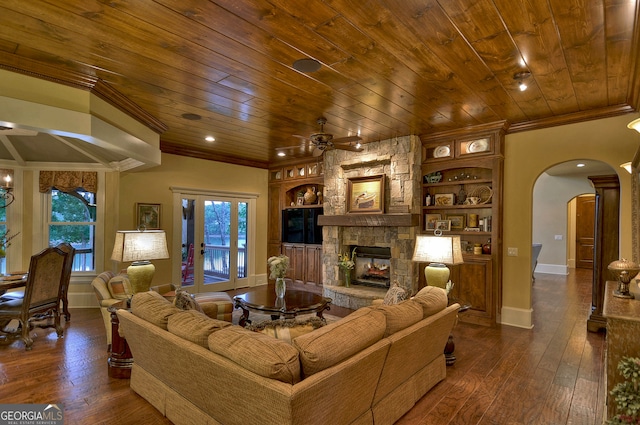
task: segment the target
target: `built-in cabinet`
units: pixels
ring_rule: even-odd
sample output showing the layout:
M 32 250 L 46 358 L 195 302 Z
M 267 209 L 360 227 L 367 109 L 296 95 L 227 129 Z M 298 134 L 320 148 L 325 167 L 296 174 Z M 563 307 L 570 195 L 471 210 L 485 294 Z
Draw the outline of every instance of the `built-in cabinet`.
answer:
M 454 131 L 434 137 L 423 137 L 422 198 L 421 233 L 432 233 L 437 229 L 442 230 L 443 234 L 460 235 L 462 244 L 464 264 L 450 266 L 452 281 L 455 285 L 452 294 L 471 306 L 469 310 L 459 316 L 460 320 L 489 326 L 498 323 L 502 289 L 501 277 L 502 239 L 502 198 L 504 129 L 500 128 L 487 128 L 478 132 Z M 420 273 L 420 286 L 425 286 L 424 275 Z M 420 268 L 427 265 L 421 263 Z
M 290 260 L 290 268 L 287 276 L 293 283 L 322 288 L 322 244 L 283 243 L 282 239 L 283 229 L 282 217 L 283 211 L 289 208 L 316 208 L 322 206 L 322 196 L 317 195 L 323 193 L 323 164 L 321 159 L 315 159 L 311 162 L 285 165 L 269 170 L 269 211 L 268 256 L 283 254 L 288 256 Z M 309 192 L 316 194 L 316 199 L 310 202 Z

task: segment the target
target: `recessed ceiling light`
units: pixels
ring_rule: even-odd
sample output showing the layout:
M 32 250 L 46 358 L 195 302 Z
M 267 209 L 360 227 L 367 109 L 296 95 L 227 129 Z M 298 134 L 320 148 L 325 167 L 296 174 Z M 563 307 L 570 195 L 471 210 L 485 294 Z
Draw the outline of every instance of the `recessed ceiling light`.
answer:
M 321 64 L 318 60 L 307 58 L 296 60 L 293 64 L 293 68 L 301 72 L 308 73 L 315 72 L 321 68 Z
M 583 163 L 578 163 L 576 166 L 579 168 L 585 167 L 587 165 Z
M 277 156 L 282 157 L 286 156 L 286 153 L 282 151 L 279 151 L 277 154 Z
M 181 115 L 184 119 L 191 120 L 200 120 L 202 117 L 200 115 L 193 113 L 185 113 Z
M 216 139 L 212 136 L 206 136 L 205 139 L 207 142 L 214 142 L 215 140 Z

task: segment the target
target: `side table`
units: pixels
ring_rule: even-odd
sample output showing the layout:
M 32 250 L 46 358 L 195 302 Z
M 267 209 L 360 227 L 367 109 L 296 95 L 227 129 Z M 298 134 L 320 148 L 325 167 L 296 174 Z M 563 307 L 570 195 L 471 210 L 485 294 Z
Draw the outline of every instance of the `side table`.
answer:
M 453 354 L 455 350 L 455 345 L 453 336 L 453 332 L 451 332 L 448 338 L 448 340 L 445 346 L 444 352 L 446 364 L 448 366 L 452 366 L 456 361 L 456 356 Z M 457 302 L 460 306 L 458 312 L 461 313 L 466 311 L 472 306 L 450 295 L 449 300 L 449 306 Z
M 119 333 L 119 320 L 116 313 L 120 309 L 130 309 L 129 300 L 124 300 L 108 307 L 111 316 L 112 334 L 112 342 L 109 350 L 108 365 L 108 373 L 110 378 L 129 379 L 131 375 L 131 370 L 133 363 L 133 357 L 127 342 Z

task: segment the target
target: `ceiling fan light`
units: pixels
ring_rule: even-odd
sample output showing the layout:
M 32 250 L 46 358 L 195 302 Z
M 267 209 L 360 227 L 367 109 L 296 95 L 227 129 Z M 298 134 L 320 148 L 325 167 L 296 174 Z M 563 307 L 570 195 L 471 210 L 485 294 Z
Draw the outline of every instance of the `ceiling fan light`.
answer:
M 355 146 L 356 149 L 360 149 L 362 146 L 363 145 L 359 142 L 357 142 Z
M 282 151 L 279 151 L 277 154 L 277 156 L 282 157 L 286 156 L 286 153 Z
M 527 85 L 523 82 L 520 82 L 519 86 L 519 90 L 521 91 L 525 91 L 527 89 Z

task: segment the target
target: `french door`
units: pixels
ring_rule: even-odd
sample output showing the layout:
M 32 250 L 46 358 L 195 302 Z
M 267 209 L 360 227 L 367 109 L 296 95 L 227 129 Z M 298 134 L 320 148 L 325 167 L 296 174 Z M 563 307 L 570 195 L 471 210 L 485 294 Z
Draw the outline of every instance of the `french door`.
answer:
M 180 271 L 180 280 L 183 287 L 190 288 L 192 293 L 230 290 L 249 285 L 249 268 L 251 252 L 247 249 L 252 236 L 253 199 L 221 194 L 189 194 L 183 193 L 179 195 L 180 216 L 179 233 L 173 233 L 181 235 L 180 252 L 182 259 Z

